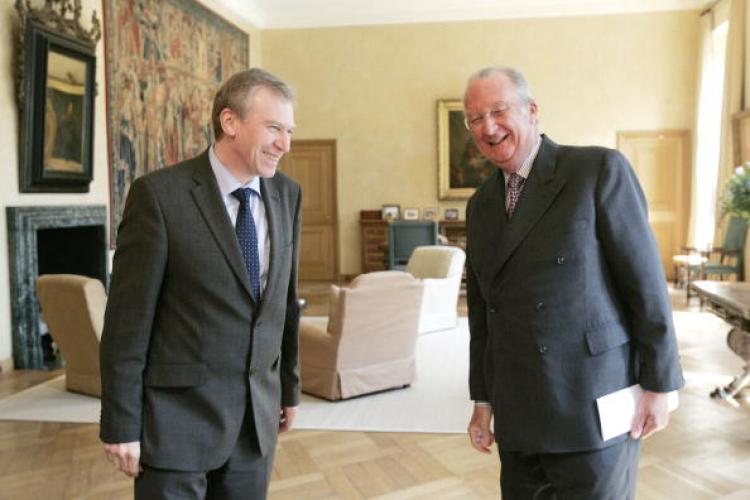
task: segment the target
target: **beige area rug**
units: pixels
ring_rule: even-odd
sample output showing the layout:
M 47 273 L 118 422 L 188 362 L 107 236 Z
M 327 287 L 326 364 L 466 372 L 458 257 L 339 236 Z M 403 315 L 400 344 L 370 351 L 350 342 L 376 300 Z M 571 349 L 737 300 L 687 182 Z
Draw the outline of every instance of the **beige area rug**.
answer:
M 386 392 L 339 402 L 330 402 L 303 394 L 301 409 L 296 424 L 298 429 L 407 432 L 464 433 L 471 412 L 467 384 L 468 360 L 468 327 L 466 318 L 461 318 L 457 329 L 419 336 L 417 349 L 418 380 L 410 388 Z M 715 386 L 727 384 L 742 366 L 742 362 L 727 348 L 725 340 L 729 325 L 710 313 L 688 312 L 676 312 L 674 316 L 686 382 L 686 391 L 697 397 L 704 398 Z M 98 422 L 100 407 L 99 399 L 65 392 L 63 376 L 0 400 L 0 419 L 94 423 Z
M 417 345 L 417 366 L 418 380 L 411 387 L 339 402 L 330 402 L 303 394 L 296 429 L 311 429 L 371 431 L 457 433 L 465 432 L 471 409 L 468 391 L 468 324 L 466 318 L 460 318 L 459 326 L 455 329 L 420 336 Z M 100 414 L 100 399 L 66 392 L 64 388 L 64 375 L 4 399 L 0 400 L 0 419 L 90 423 L 98 423 Z

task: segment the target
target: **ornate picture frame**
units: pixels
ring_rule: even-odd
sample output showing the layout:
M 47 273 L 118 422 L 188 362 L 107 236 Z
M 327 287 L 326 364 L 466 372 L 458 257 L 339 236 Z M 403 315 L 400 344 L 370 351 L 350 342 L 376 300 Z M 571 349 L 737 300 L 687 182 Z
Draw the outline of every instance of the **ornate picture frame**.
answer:
M 464 124 L 463 105 L 462 101 L 458 99 L 443 99 L 437 101 L 438 129 L 438 172 L 439 200 L 464 200 L 469 198 L 478 186 L 494 172 L 495 167 L 480 154 Z
M 43 7 L 33 8 L 28 1 L 18 0 L 16 5 L 21 21 L 18 37 L 18 50 L 16 74 L 21 136 L 19 166 L 19 189 L 21 193 L 38 192 L 61 192 L 73 193 L 88 192 L 93 176 L 94 105 L 96 64 L 95 49 L 102 32 L 95 11 L 88 31 L 80 25 L 81 3 L 69 0 L 47 0 Z

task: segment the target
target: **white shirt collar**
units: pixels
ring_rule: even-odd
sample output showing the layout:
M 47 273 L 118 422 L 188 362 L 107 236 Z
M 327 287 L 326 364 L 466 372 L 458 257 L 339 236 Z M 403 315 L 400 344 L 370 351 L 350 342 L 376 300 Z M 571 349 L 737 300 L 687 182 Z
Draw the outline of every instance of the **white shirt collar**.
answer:
M 526 158 L 522 163 L 520 167 L 516 173 L 525 179 L 527 179 L 529 175 L 540 148 L 542 137 L 541 139 L 541 135 L 537 137 L 537 141 L 529 154 Z M 504 176 L 506 184 L 510 175 L 503 171 Z
M 239 188 L 251 188 L 260 196 L 260 180 L 259 176 L 252 177 L 247 183 L 243 184 L 239 181 L 219 159 L 214 150 L 213 143 L 208 150 L 209 161 L 217 181 L 218 186 L 222 197 L 230 196 L 232 192 Z

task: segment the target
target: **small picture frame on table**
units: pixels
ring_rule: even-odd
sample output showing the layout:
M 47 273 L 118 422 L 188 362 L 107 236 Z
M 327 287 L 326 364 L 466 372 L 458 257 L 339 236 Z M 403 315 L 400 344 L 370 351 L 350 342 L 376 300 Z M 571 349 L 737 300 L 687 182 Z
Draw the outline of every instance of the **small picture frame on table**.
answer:
M 454 221 L 459 220 L 459 210 L 456 208 L 447 208 L 444 212 L 444 219 L 447 221 Z
M 419 218 L 419 212 L 420 212 L 419 208 L 406 208 L 404 209 L 403 218 L 405 220 L 418 220 Z
M 382 207 L 382 220 L 398 220 L 400 217 L 400 205 L 394 204 L 383 204 Z
M 439 212 L 437 207 L 425 207 L 423 210 L 423 219 L 426 220 L 438 220 L 439 218 Z

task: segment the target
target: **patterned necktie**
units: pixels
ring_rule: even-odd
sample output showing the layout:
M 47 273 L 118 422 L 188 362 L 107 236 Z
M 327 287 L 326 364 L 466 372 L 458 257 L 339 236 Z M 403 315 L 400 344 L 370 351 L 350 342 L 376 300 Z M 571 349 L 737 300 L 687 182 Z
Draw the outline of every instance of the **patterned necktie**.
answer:
M 255 224 L 252 213 L 250 209 L 250 197 L 254 194 L 258 194 L 250 188 L 240 188 L 230 193 L 240 201 L 240 205 L 235 226 L 235 230 L 238 241 L 245 263 L 246 268 L 249 278 L 253 297 L 257 303 L 260 299 L 260 265 L 258 249 L 258 237 Z
M 525 179 L 516 173 L 511 173 L 507 183 L 507 206 L 506 210 L 507 218 L 510 219 L 515 211 L 520 195 L 523 184 Z

